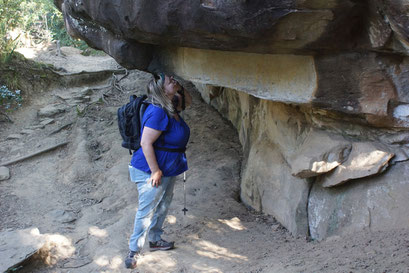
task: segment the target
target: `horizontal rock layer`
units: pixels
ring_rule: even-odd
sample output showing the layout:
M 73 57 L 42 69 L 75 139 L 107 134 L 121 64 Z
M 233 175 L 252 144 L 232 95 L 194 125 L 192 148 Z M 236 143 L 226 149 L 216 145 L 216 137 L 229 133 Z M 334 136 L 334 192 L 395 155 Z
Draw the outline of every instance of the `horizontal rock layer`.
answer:
M 262 99 L 285 103 L 311 106 L 315 109 L 320 109 L 322 115 L 330 115 L 344 120 L 351 119 L 356 122 L 378 127 L 406 128 L 409 124 L 409 84 L 406 86 L 409 67 L 409 57 L 387 55 L 376 53 L 351 53 L 335 55 L 306 56 L 294 55 L 279 55 L 203 50 L 188 48 L 163 48 L 157 51 L 155 62 L 150 65 L 153 70 L 161 68 L 174 73 L 185 79 L 204 84 L 226 87 L 245 92 Z

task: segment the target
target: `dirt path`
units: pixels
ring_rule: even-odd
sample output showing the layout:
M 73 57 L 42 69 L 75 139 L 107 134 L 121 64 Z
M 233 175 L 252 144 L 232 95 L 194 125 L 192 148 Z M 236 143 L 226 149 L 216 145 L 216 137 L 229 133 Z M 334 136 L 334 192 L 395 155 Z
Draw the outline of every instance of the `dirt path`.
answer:
M 23 267 L 19 272 L 130 272 L 122 266 L 136 210 L 137 198 L 136 186 L 128 179 L 127 167 L 130 157 L 127 151 L 121 147 L 116 121 L 116 109 L 127 100 L 130 93 L 109 93 L 101 99 L 104 89 L 94 88 L 106 85 L 108 80 L 103 79 L 89 86 L 54 89 L 45 96 L 33 99 L 30 105 L 14 115 L 15 124 L 0 124 L 0 156 L 2 160 L 14 158 L 66 140 L 70 142 L 67 146 L 10 166 L 12 177 L 0 183 L 0 231 L 37 226 L 42 234 L 49 234 L 54 240 L 50 246 L 51 252 L 32 260 Z M 184 118 L 190 126 L 192 133 L 187 154 L 190 170 L 187 174 L 187 215 L 183 216 L 183 185 L 181 177 L 177 182 L 174 199 L 166 223 L 166 238 L 176 241 L 177 249 L 166 252 L 145 252 L 135 272 L 409 272 L 409 230 L 371 233 L 363 232 L 344 237 L 334 237 L 322 242 L 309 242 L 304 238 L 294 238 L 271 217 L 258 214 L 246 208 L 239 200 L 239 189 L 241 150 L 235 130 L 213 109 L 202 101 L 195 92 L 193 107 L 186 111 Z M 109 57 L 85 57 L 72 50 L 67 50 L 65 56 L 56 58 L 53 50 L 42 55 L 42 59 L 64 69 L 68 72 L 77 72 L 83 70 L 93 71 L 116 68 Z M 149 77 L 146 73 L 133 72 L 120 82 L 125 90 L 143 91 Z M 12 134 L 20 135 L 20 139 L 6 139 Z M 55 116 L 48 113 L 53 109 L 57 109 Z M 41 109 L 42 117 L 37 114 Z

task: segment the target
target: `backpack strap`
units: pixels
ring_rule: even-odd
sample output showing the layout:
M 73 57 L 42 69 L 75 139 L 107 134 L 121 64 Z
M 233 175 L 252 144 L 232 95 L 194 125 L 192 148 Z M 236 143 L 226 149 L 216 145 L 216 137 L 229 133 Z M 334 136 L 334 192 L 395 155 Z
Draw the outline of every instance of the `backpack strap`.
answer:
M 139 140 L 141 136 L 142 135 L 140 135 L 142 123 L 143 116 L 147 108 L 150 103 L 146 102 L 147 96 L 148 95 L 144 95 L 140 97 L 140 101 L 138 104 L 137 99 L 139 98 L 135 95 L 131 95 L 130 98 L 130 103 L 132 103 L 132 107 L 134 111 L 133 113 L 137 115 L 138 119 L 138 123 L 136 128 L 136 134 L 139 135 Z M 132 153 L 137 150 L 129 149 L 129 154 L 132 155 Z

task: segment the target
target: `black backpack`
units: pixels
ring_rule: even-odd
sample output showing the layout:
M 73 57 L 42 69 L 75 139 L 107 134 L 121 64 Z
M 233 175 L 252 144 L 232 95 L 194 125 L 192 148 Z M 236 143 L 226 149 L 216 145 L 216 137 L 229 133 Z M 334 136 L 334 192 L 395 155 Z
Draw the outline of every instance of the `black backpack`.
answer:
M 146 95 L 141 96 L 132 95 L 130 98 L 130 102 L 126 104 L 119 108 L 117 112 L 119 131 L 123 140 L 122 143 L 122 147 L 127 148 L 132 155 L 132 150 L 136 151 L 140 148 L 141 132 L 141 123 L 143 115 L 146 109 L 149 104 L 145 101 L 147 97 Z
M 118 109 L 117 114 L 118 121 L 119 131 L 123 140 L 121 146 L 129 150 L 130 154 L 132 154 L 132 150 L 135 151 L 141 147 L 140 143 L 141 139 L 141 124 L 144 113 L 149 103 L 145 101 L 147 97 L 146 95 L 141 96 L 131 95 L 130 98 L 130 102 L 124 105 Z M 171 152 L 185 153 L 186 148 L 175 149 L 155 146 L 155 149 L 160 150 Z

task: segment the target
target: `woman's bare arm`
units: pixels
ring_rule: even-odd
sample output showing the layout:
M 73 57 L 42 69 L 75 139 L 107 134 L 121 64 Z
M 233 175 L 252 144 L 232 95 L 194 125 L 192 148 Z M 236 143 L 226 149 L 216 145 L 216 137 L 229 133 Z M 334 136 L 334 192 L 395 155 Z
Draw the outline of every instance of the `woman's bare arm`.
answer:
M 144 127 L 143 133 L 141 139 L 141 147 L 147 162 L 151 171 L 151 177 L 150 181 L 152 185 L 157 187 L 159 186 L 161 182 L 162 172 L 159 168 L 156 157 L 153 145 L 156 140 L 158 139 L 162 132 L 158 130 L 147 127 Z

